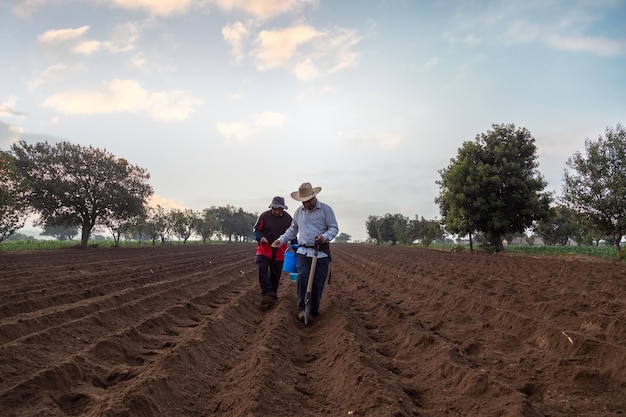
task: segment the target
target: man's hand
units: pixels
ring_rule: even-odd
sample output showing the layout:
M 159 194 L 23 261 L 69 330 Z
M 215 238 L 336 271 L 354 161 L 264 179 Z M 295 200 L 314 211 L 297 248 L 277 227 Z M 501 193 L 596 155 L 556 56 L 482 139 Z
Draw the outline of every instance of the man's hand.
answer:
M 261 239 L 259 241 L 260 244 L 268 244 L 269 242 L 267 238 L 265 237 L 261 237 Z
M 315 240 L 316 244 L 320 245 L 324 243 L 325 241 L 324 237 L 321 235 L 319 235 L 315 237 Z
M 276 248 L 280 247 L 281 245 L 280 240 L 275 240 L 271 245 L 271 247 Z

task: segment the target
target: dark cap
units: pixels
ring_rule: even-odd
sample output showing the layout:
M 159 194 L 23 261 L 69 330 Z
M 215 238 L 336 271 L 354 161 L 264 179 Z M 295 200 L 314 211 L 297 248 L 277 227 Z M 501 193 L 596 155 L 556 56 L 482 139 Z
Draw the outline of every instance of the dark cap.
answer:
M 275 196 L 272 201 L 272 202 L 269 207 L 272 208 L 281 208 L 285 210 L 286 210 L 289 208 L 285 205 L 285 201 L 283 197 L 279 196 Z

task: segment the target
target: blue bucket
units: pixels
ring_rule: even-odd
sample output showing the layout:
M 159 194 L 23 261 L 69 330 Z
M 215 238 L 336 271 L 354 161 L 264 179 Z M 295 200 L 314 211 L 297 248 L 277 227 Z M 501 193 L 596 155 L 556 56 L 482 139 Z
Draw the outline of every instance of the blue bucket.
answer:
M 294 251 L 286 251 L 284 255 L 283 271 L 293 273 L 297 272 L 296 261 L 296 252 Z M 292 245 L 292 248 L 297 249 L 298 245 Z

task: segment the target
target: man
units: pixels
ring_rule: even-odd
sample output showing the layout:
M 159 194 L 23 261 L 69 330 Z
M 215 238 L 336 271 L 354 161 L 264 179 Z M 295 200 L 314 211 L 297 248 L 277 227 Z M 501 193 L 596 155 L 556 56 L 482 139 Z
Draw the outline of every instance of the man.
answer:
M 274 305 L 277 299 L 278 291 L 287 243 L 273 247 L 270 243 L 274 241 L 291 226 L 292 218 L 286 211 L 288 207 L 285 204 L 284 198 L 280 196 L 275 196 L 269 206 L 270 210 L 267 210 L 260 215 L 253 229 L 255 238 L 258 243 L 256 253 L 256 263 L 258 267 L 258 276 L 261 295 L 261 309 L 267 309 Z
M 319 249 L 311 293 L 310 319 L 318 316 L 324 287 L 329 271 L 331 257 L 329 242 L 335 238 L 338 233 L 338 225 L 333 211 L 331 207 L 319 201 L 316 196 L 321 191 L 321 187 L 313 187 L 310 183 L 306 182 L 299 187 L 298 191 L 291 193 L 291 198 L 302 202 L 302 206 L 298 207 L 294 213 L 292 224 L 281 236 L 272 243 L 272 247 L 279 248 L 298 236 L 297 267 L 298 277 L 296 283 L 298 306 L 298 320 L 305 321 L 305 300 L 309 273 L 316 245 Z

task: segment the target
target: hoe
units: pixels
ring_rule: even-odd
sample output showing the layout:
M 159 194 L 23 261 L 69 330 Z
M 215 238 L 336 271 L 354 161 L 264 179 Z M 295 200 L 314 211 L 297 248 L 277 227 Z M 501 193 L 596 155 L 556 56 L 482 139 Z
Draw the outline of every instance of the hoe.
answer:
M 307 289 L 305 297 L 305 312 L 304 323 L 306 327 L 310 319 L 311 299 L 312 287 L 316 268 L 318 253 L 318 245 L 316 242 L 314 252 L 314 256 L 313 256 L 308 278 L 307 285 Z

